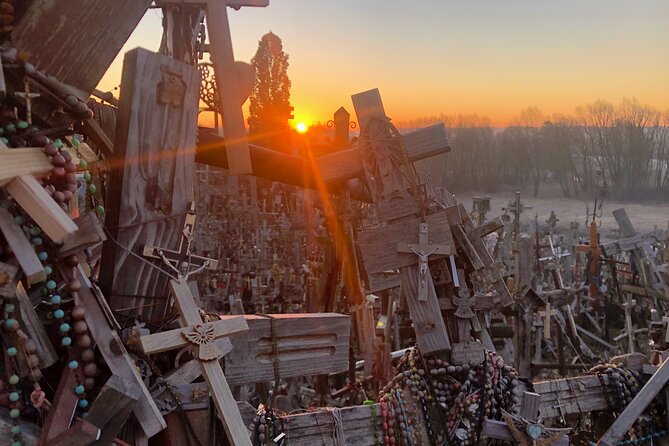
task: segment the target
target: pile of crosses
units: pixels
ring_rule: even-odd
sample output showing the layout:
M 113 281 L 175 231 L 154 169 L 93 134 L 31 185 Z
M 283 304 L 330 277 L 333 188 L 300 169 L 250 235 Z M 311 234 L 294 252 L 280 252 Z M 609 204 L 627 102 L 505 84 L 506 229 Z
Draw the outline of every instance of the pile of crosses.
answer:
M 443 123 L 401 135 L 387 117 L 377 89 L 351 96 L 361 131 L 357 145 L 310 160 L 286 155 L 247 143 L 241 107 L 250 92 L 249 65 L 234 61 L 226 7 L 268 6 L 264 0 L 73 0 L 66 2 L 32 0 L 5 17 L 14 22 L 0 49 L 0 129 L 0 297 L 2 301 L 0 408 L 1 443 L 14 445 L 205 444 L 373 445 L 378 444 L 473 444 L 494 439 L 519 444 L 561 444 L 598 439 L 602 446 L 620 441 L 662 441 L 666 433 L 666 395 L 669 367 L 662 353 L 616 357 L 583 376 L 531 383 L 496 352 L 490 319 L 499 314 L 525 321 L 518 308 L 533 286 L 522 287 L 527 270 L 516 268 L 512 293 L 507 286 L 507 270 L 489 250 L 484 237 L 503 228 L 501 218 L 475 223 L 455 197 L 420 174 L 414 162 L 450 151 Z M 204 311 L 193 284 L 199 273 L 221 269 L 218 259 L 194 252 L 195 208 L 192 202 L 196 162 L 315 190 L 323 199 L 324 225 L 333 237 L 336 270 L 315 294 L 314 313 L 226 315 Z M 125 54 L 119 101 L 94 89 L 148 8 L 162 8 L 165 28 L 160 53 L 137 49 Z M 209 51 L 219 80 L 215 94 L 225 139 L 197 129 L 201 77 L 196 65 L 203 51 Z M 297 391 L 317 393 L 325 406 L 291 413 L 290 395 L 306 377 L 314 383 Z M 351 197 L 373 204 L 378 224 L 360 231 L 352 222 Z M 111 104 L 116 123 L 112 131 L 91 110 L 91 94 Z M 413 325 L 409 336 L 391 333 L 394 312 L 404 305 Z M 383 336 L 378 335 L 373 295 L 386 295 Z M 392 353 L 391 339 L 410 338 L 416 346 Z M 327 312 L 331 301 L 345 298 L 347 314 Z M 252 384 L 263 403 L 254 408 L 247 401 Z M 10 1 L 1 3 L 4 12 L 14 11 Z M 575 424 L 586 415 L 592 426 Z M 599 249 L 596 242 L 589 244 L 592 256 Z M 389 298 L 398 287 L 400 300 Z M 209 44 L 204 45 L 205 20 Z

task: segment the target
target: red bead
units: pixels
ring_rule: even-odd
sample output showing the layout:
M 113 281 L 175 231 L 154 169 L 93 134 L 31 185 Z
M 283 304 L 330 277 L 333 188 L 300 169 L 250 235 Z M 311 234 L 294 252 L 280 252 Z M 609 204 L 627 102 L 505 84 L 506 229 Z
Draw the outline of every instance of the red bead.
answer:
M 72 173 L 76 172 L 76 167 L 74 163 L 70 161 L 71 162 L 65 162 L 63 166 L 66 172 L 68 173 Z
M 67 151 L 64 150 L 60 152 L 60 155 L 64 158 L 65 162 L 69 162 L 72 161 L 72 155 Z
M 62 167 L 54 167 L 51 172 L 55 177 L 61 177 L 65 175 L 66 173 L 64 168 Z
M 58 149 L 51 143 L 49 143 L 44 146 L 44 150 L 47 155 L 52 156 L 56 155 L 58 153 Z

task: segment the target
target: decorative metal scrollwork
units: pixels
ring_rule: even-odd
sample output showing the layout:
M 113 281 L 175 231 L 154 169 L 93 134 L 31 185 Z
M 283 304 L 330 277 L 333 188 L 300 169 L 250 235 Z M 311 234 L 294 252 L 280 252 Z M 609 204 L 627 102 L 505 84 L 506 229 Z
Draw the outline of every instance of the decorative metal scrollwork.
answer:
M 217 84 L 214 70 L 214 66 L 210 63 L 205 62 L 197 64 L 201 75 L 200 100 L 205 103 L 210 110 L 216 113 L 220 113 L 218 102 L 218 95 Z

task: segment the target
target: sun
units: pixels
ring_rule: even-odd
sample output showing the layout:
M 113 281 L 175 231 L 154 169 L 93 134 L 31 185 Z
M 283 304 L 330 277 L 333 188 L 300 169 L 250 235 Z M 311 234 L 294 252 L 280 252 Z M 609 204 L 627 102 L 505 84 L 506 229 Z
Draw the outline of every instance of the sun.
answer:
M 297 132 L 302 134 L 307 132 L 308 128 L 307 124 L 306 124 L 303 122 L 299 122 L 298 124 L 297 122 L 296 128 Z

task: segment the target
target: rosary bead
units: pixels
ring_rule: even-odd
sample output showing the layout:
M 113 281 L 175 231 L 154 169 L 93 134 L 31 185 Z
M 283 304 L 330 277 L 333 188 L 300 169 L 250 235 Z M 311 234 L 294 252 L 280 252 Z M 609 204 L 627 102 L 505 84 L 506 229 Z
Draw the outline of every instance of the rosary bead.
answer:
M 78 266 L 79 262 L 79 259 L 77 255 L 71 255 L 66 258 L 66 265 L 70 267 L 74 267 Z
M 60 309 L 58 309 L 53 312 L 54 318 L 59 319 L 63 318 L 64 316 L 64 311 Z
M 38 356 L 34 354 L 30 354 L 27 359 L 27 363 L 29 367 L 34 368 L 38 367 L 39 365 L 39 358 Z
M 95 357 L 95 352 L 91 349 L 83 349 L 81 353 L 81 359 L 85 362 L 90 362 L 94 361 Z
M 71 291 L 79 291 L 81 288 L 81 284 L 79 280 L 77 279 L 71 279 L 68 283 L 68 290 Z
M 77 169 L 75 164 L 73 162 L 69 161 L 70 162 L 65 162 L 62 167 L 63 167 L 66 173 L 71 174 L 75 172 L 76 172 Z
M 14 391 L 15 392 L 10 392 L 9 397 L 10 401 L 15 402 L 16 402 L 19 400 L 20 396 L 18 392 Z
M 51 161 L 54 166 L 59 167 L 63 166 L 65 164 L 65 160 L 61 154 L 59 153 L 58 153 L 51 158 Z
M 14 312 L 15 310 L 15 305 L 13 304 L 8 304 L 10 303 L 6 304 L 5 303 L 4 310 L 5 312 L 10 313 Z
M 16 356 L 18 352 L 16 348 L 17 347 L 8 347 L 6 351 L 9 356 Z
M 9 379 L 8 381 L 10 385 L 15 385 L 19 383 L 20 379 L 18 375 L 14 374 L 12 374 Z
M 78 404 L 80 408 L 84 409 L 88 407 L 89 403 L 88 400 L 84 399 L 81 399 Z
M 18 435 L 21 433 L 21 429 L 20 425 L 15 425 L 10 428 L 10 433 L 13 435 Z
M 82 320 L 80 320 L 74 323 L 74 332 L 77 334 L 83 334 L 87 332 L 88 331 L 88 327 L 86 322 Z
M 52 156 L 58 154 L 58 150 L 53 143 L 46 143 L 48 144 L 44 145 L 44 150 L 47 155 Z
M 62 333 L 66 333 L 70 331 L 71 329 L 71 328 L 70 324 L 66 323 L 64 323 L 60 325 L 59 330 Z
M 50 299 L 51 304 L 56 305 L 60 305 L 62 300 L 61 299 L 60 295 L 52 295 Z
M 35 368 L 30 371 L 32 380 L 37 383 L 38 382 L 41 380 L 42 376 L 41 370 L 39 368 Z
M 74 393 L 78 395 L 80 395 L 84 393 L 85 389 L 84 385 L 78 384 L 74 389 Z
M 94 389 L 95 385 L 95 378 L 91 377 L 87 377 L 84 381 L 84 386 L 87 391 L 90 391 Z
M 89 335 L 88 334 L 84 334 L 82 335 L 77 337 L 75 343 L 76 341 L 77 346 L 86 349 L 90 347 L 92 343 L 92 341 Z
M 74 360 L 72 360 L 68 363 L 68 367 L 71 369 L 76 369 L 79 365 L 78 361 Z
M 18 418 L 20 414 L 20 412 L 18 409 L 14 408 L 15 409 L 11 409 L 9 413 L 10 417 L 14 419 Z
M 51 170 L 51 174 L 56 177 L 63 177 L 66 173 L 64 168 L 62 167 L 55 167 Z
M 72 317 L 75 321 L 79 321 L 84 319 L 85 315 L 85 311 L 84 307 L 77 305 L 75 305 L 72 309 L 71 313 Z
M 92 362 L 87 364 L 84 367 L 84 372 L 85 376 L 90 377 L 94 376 L 97 372 L 97 367 L 95 363 Z
M 71 337 L 67 336 L 66 336 L 61 339 L 61 345 L 67 347 L 68 347 L 72 344 L 72 340 Z

